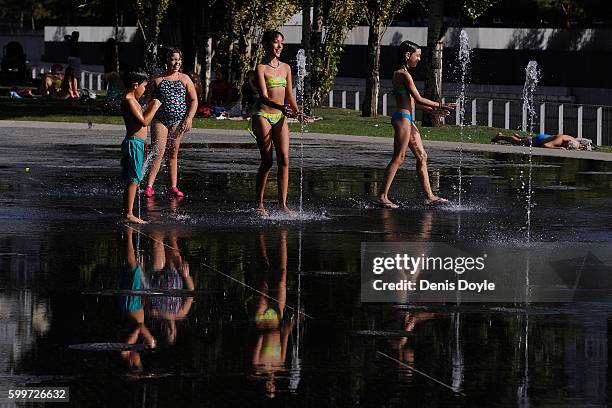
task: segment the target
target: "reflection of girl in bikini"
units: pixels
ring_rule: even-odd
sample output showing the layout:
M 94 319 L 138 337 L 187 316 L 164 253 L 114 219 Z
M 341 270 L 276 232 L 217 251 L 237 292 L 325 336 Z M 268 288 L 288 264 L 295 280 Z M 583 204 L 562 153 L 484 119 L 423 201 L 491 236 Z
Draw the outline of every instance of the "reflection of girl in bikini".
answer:
M 423 146 L 420 134 L 414 122 L 414 101 L 424 109 L 439 115 L 447 115 L 449 110 L 454 108 L 455 104 L 444 104 L 429 100 L 420 95 L 409 72 L 410 68 L 416 67 L 421 58 L 421 49 L 414 42 L 405 41 L 400 44 L 398 52 L 399 62 L 399 68 L 394 72 L 392 80 L 398 111 L 392 115 L 391 122 L 394 129 L 394 148 L 393 157 L 386 169 L 383 182 L 376 201 L 382 206 L 389 208 L 398 208 L 397 204 L 393 203 L 388 197 L 390 187 L 398 169 L 404 160 L 406 149 L 410 148 L 416 159 L 416 168 L 425 196 L 425 204 L 448 204 L 448 200 L 439 197 L 433 194 L 429 180 L 427 165 L 427 155 Z
M 147 186 L 144 192 L 144 196 L 151 197 L 155 194 L 153 186 L 166 150 L 170 185 L 170 195 L 183 198 L 184 194 L 177 188 L 178 170 L 178 153 L 182 135 L 190 130 L 192 126 L 192 120 L 197 110 L 198 100 L 196 90 L 190 77 L 180 72 L 182 64 L 182 54 L 178 48 L 171 48 L 166 53 L 166 70 L 163 75 L 153 80 L 153 96 L 161 101 L 162 105 L 156 114 L 151 127 L 151 136 L 155 154 L 147 180 Z
M 187 262 L 182 258 L 178 244 L 178 238 L 175 232 L 169 232 L 167 245 L 162 229 L 151 233 L 151 249 L 152 259 L 150 279 L 150 288 L 165 290 L 177 290 L 186 289 L 192 291 L 196 288 Z M 148 311 L 151 317 L 159 320 L 165 333 L 168 344 L 174 344 L 177 336 L 177 329 L 176 322 L 186 318 L 193 303 L 193 297 L 169 296 L 155 296 L 150 298 Z
M 261 155 L 261 163 L 258 170 L 256 181 L 256 192 L 258 204 L 256 211 L 263 216 L 267 214 L 264 204 L 264 193 L 267 180 L 273 161 L 273 146 L 276 152 L 278 171 L 277 176 L 279 205 L 283 211 L 289 211 L 286 204 L 288 187 L 289 135 L 288 125 L 285 117 L 288 113 L 285 102 L 289 103 L 291 110 L 301 117 L 298 107 L 292 92 L 292 79 L 290 66 L 279 60 L 283 47 L 284 36 L 278 31 L 269 31 L 263 34 L 262 41 L 266 54 L 263 64 L 258 64 L 256 69 L 257 81 L 260 93 L 259 107 L 252 119 L 252 127 Z
M 247 303 L 248 311 L 256 331 L 256 339 L 253 349 L 252 364 L 256 375 L 265 382 L 265 390 L 267 395 L 273 397 L 276 390 L 275 379 L 276 371 L 284 370 L 289 337 L 295 323 L 293 319 L 284 317 L 286 302 L 287 248 L 288 230 L 280 230 L 280 236 L 278 261 L 271 265 L 267 250 L 266 237 L 262 232 L 259 238 L 260 255 L 259 257 L 263 264 L 255 285 L 260 294 Z

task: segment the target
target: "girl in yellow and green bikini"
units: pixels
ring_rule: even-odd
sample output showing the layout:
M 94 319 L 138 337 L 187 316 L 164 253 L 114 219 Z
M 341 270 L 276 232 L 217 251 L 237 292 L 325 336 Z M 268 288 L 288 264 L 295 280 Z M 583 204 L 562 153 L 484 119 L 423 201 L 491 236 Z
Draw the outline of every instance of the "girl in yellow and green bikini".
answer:
M 414 107 L 415 102 L 425 110 L 441 116 L 447 116 L 450 110 L 456 108 L 454 103 L 444 104 L 427 99 L 420 95 L 409 72 L 410 68 L 416 67 L 421 57 L 421 50 L 418 45 L 410 41 L 403 41 L 398 48 L 398 68 L 393 74 L 392 80 L 393 84 L 393 92 L 396 98 L 397 110 L 391 117 L 391 123 L 394 129 L 394 149 L 393 156 L 385 171 L 383 183 L 376 199 L 379 205 L 386 208 L 398 208 L 399 206 L 388 198 L 389 189 L 399 167 L 403 162 L 407 148 L 410 148 L 416 159 L 416 169 L 425 197 L 425 205 L 449 204 L 448 200 L 434 195 L 430 185 L 427 164 L 427 155 L 424 149 L 419 131 L 415 124 Z
M 298 107 L 292 92 L 292 78 L 290 66 L 279 60 L 283 47 L 284 35 L 277 31 L 267 31 L 262 38 L 262 44 L 266 54 L 262 63 L 257 65 L 256 71 L 257 81 L 260 92 L 260 98 L 257 110 L 252 117 L 252 127 L 261 155 L 261 163 L 258 170 L 256 181 L 256 194 L 258 203 L 256 211 L 261 215 L 267 214 L 264 204 L 264 195 L 267 179 L 273 163 L 273 146 L 276 153 L 278 170 L 277 175 L 279 205 L 282 211 L 290 212 L 286 204 L 288 187 L 289 131 L 286 119 L 287 115 L 296 116 L 302 120 L 303 116 Z M 290 105 L 290 112 L 285 105 L 285 100 Z

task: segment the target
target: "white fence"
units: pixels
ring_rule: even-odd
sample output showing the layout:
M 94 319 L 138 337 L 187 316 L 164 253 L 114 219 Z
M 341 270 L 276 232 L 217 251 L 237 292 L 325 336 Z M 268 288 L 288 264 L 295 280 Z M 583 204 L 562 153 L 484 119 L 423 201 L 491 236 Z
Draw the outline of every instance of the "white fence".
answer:
M 565 134 L 592 139 L 597 146 L 612 145 L 612 106 L 580 105 L 574 104 L 545 102 L 537 104 L 536 112 L 532 126 L 533 132 L 553 134 Z M 523 109 L 523 100 L 505 100 L 476 98 L 466 99 L 465 108 L 464 124 L 528 131 L 528 112 Z M 361 110 L 360 91 L 330 90 L 327 106 Z M 384 116 L 388 116 L 389 110 L 389 93 L 381 93 L 379 101 L 379 110 Z M 459 108 L 455 112 L 454 124 L 459 125 Z M 420 114 L 417 109 L 417 118 Z
M 79 81 L 79 87 L 89 89 L 95 91 L 100 91 L 104 89 L 103 74 L 98 72 L 93 72 L 81 70 Z M 31 67 L 31 79 L 37 79 L 39 75 L 51 72 L 51 70 L 47 68 L 43 67 Z

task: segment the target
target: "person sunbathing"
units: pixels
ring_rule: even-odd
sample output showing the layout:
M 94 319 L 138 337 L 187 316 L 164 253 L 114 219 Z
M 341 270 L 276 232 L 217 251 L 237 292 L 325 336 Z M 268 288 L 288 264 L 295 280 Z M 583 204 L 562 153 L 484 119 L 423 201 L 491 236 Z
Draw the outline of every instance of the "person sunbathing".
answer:
M 576 150 L 590 150 L 590 143 L 581 142 L 589 139 L 578 139 L 572 136 L 563 134 L 555 134 L 553 135 L 542 133 L 535 135 L 522 136 L 517 133 L 510 135 L 505 135 L 501 132 L 499 132 L 491 140 L 491 142 L 505 141 L 515 145 L 548 148 Z

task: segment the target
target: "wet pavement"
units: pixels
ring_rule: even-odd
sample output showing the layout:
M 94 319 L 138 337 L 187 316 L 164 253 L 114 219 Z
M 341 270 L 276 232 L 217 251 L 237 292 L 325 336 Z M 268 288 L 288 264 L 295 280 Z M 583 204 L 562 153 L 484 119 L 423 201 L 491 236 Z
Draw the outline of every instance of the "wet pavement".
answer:
M 431 209 L 422 205 L 412 157 L 408 156 L 394 183 L 392 194 L 403 206 L 398 210 L 379 209 L 371 203 L 390 156 L 391 143 L 346 141 L 335 138 L 304 140 L 303 178 L 304 218 L 300 220 L 275 213 L 275 179 L 270 178 L 267 193 L 272 216 L 261 220 L 251 211 L 258 151 L 248 134 L 199 133 L 185 139 L 180 161 L 180 186 L 188 195 L 180 201 L 164 195 L 165 174 L 160 174 L 155 198 L 139 200 L 142 214 L 153 223 L 138 228 L 118 224 L 121 189 L 118 158 L 122 132 L 109 127 L 87 130 L 18 128 L 0 129 L 0 390 L 26 386 L 69 386 L 71 406 L 208 406 L 427 407 L 609 406 L 611 357 L 608 353 L 612 311 L 608 303 L 573 303 L 557 305 L 417 305 L 365 304 L 360 303 L 360 247 L 366 241 L 482 242 L 501 246 L 526 240 L 527 157 L 521 153 L 464 152 L 462 158 L 462 205 Z M 531 240 L 537 242 L 612 242 L 612 163 L 569 158 L 533 157 Z M 439 194 L 458 201 L 458 151 L 429 148 L 432 185 Z M 300 153 L 299 134 L 292 141 L 289 203 L 295 209 L 299 203 Z

